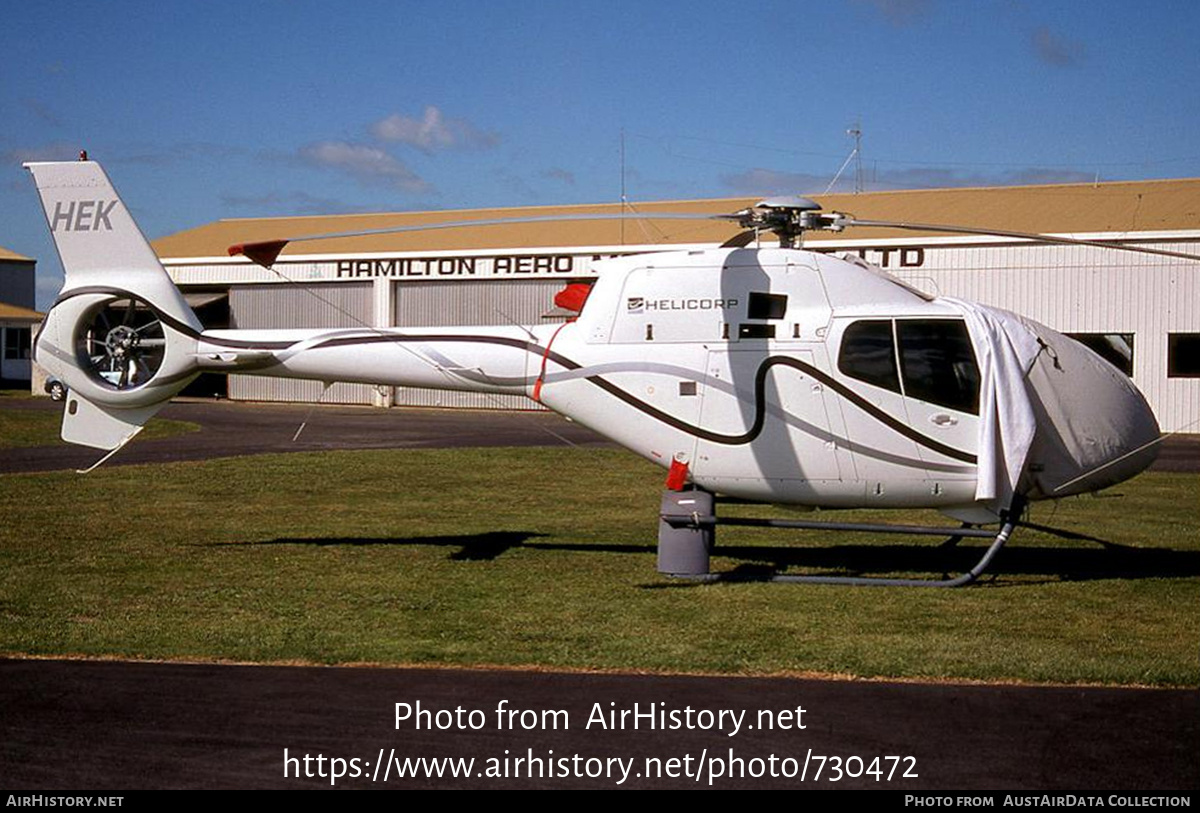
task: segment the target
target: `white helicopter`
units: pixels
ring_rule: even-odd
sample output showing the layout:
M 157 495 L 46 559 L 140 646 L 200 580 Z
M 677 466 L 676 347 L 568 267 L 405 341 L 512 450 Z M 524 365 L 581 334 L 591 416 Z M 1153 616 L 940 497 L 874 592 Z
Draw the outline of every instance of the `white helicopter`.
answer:
M 570 284 L 555 300 L 575 317 L 557 324 L 439 329 L 205 330 L 171 281 L 97 162 L 29 163 L 65 273 L 65 283 L 35 341 L 35 359 L 70 388 L 61 431 L 64 440 L 115 452 L 196 375 L 206 371 L 525 395 L 669 469 L 659 531 L 659 571 L 709 581 L 729 576 L 708 572 L 717 523 L 788 527 L 981 537 L 993 540 L 978 564 L 960 577 L 938 580 L 778 575 L 773 580 L 865 584 L 958 586 L 976 580 L 1020 522 L 1025 503 L 1103 489 L 1143 471 L 1156 457 L 1160 429 L 1144 398 L 1125 375 L 1079 343 L 1024 317 L 965 301 L 926 295 L 852 255 L 836 256 L 795 248 L 804 230 L 880 226 L 980 233 L 977 229 L 855 220 L 802 198 L 772 199 L 726 217 L 746 230 L 718 249 L 653 253 L 595 261 L 595 284 Z M 935 508 L 964 523 L 963 528 L 717 518 L 715 494 L 754 501 L 831 508 Z M 230 248 L 269 268 L 289 239 Z M 779 248 L 747 248 L 764 231 L 779 235 Z M 1006 232 L 1010 236 L 1053 242 L 1088 242 Z M 487 226 L 480 221 L 437 226 Z

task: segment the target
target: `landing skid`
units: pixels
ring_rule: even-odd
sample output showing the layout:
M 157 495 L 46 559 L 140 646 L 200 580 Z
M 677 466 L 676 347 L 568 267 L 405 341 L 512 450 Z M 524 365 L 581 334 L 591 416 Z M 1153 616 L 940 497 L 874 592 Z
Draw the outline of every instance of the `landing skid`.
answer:
M 677 578 L 707 582 L 748 580 L 737 573 L 709 573 L 709 556 L 714 544 L 716 525 L 725 525 L 793 529 L 872 532 L 877 533 L 936 536 L 951 534 L 943 546 L 952 546 L 963 538 L 991 538 L 992 542 L 977 564 L 968 571 L 954 578 L 942 579 L 916 579 L 778 574 L 761 580 L 782 583 L 832 584 L 856 586 L 959 587 L 975 582 L 984 572 L 1011 535 L 1021 511 L 1017 502 L 1006 515 L 998 531 L 967 527 L 957 528 L 888 524 L 826 522 L 729 517 L 720 518 L 716 515 L 714 495 L 704 491 L 695 490 L 682 492 L 668 491 L 663 494 L 659 528 L 658 572 Z

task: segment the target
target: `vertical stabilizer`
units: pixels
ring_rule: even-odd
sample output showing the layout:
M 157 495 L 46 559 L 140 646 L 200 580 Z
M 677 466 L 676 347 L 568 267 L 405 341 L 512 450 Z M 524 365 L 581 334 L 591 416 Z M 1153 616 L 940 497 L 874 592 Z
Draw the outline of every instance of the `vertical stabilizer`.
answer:
M 92 161 L 24 164 L 33 176 L 65 275 L 63 294 L 76 289 L 100 286 L 133 292 L 157 309 L 200 332 L 201 326 L 179 291 L 172 283 L 152 249 L 100 165 Z
M 195 351 L 201 324 L 167 274 L 101 167 L 93 161 L 25 164 L 33 176 L 65 276 L 64 285 L 41 328 L 34 346 L 35 359 L 69 389 L 61 436 L 69 442 L 105 449 L 116 449 L 129 440 L 151 416 L 197 374 Z

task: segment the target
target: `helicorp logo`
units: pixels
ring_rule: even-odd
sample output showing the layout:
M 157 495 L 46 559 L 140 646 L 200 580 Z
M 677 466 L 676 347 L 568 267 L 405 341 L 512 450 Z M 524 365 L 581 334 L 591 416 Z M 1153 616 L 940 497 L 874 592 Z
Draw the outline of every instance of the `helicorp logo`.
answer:
M 631 313 L 638 313 L 644 310 L 645 301 L 643 297 L 630 297 L 627 301 L 627 310 Z

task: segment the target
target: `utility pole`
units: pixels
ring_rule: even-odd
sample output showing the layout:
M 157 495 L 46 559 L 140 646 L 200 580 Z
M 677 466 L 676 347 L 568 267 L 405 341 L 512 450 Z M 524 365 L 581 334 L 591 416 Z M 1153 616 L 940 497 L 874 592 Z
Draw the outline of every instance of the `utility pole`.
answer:
M 620 211 L 622 216 L 619 222 L 620 236 L 620 244 L 624 245 L 625 240 L 624 229 L 624 216 L 627 206 L 626 183 L 625 156 L 625 131 L 623 127 L 620 130 L 620 195 L 621 207 Z
M 862 163 L 861 140 L 862 134 L 860 121 L 856 121 L 848 131 L 847 129 L 847 134 L 853 137 L 855 142 L 853 153 L 855 160 L 855 178 L 854 193 L 858 194 L 864 191 L 864 183 Z

